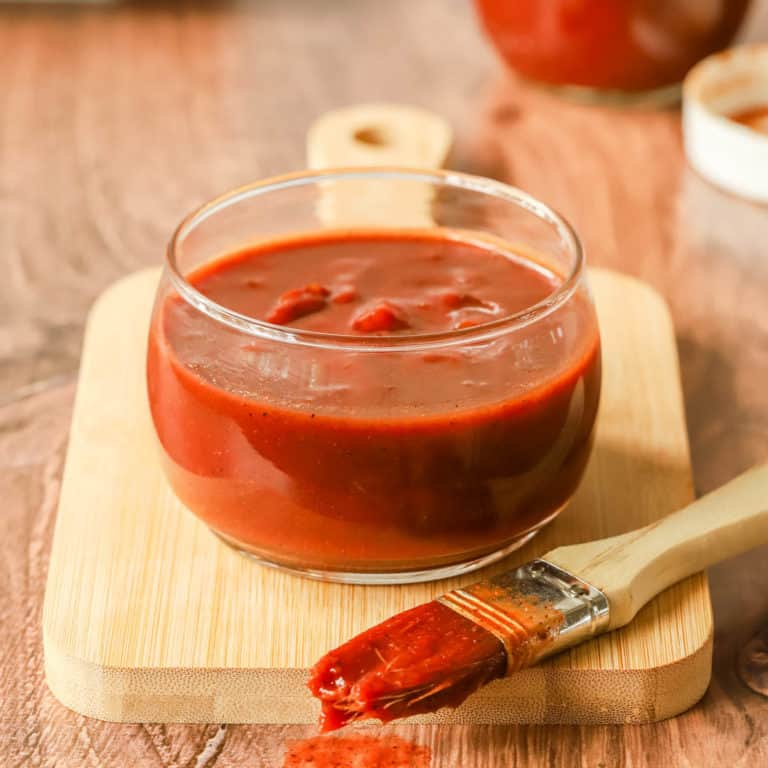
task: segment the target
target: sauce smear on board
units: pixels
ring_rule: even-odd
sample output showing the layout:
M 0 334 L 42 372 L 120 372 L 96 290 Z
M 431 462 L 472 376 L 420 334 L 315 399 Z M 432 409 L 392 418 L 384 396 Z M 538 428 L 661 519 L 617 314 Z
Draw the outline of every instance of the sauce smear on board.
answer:
M 431 753 L 428 747 L 410 742 L 391 734 L 381 738 L 370 735 L 363 734 L 349 737 L 317 737 L 289 742 L 287 751 L 284 759 L 283 768 L 428 768 L 431 764 Z
M 227 309 L 292 330 L 342 334 L 372 349 L 350 350 L 342 342 L 318 346 L 250 336 L 219 325 L 172 293 L 157 307 L 150 335 L 148 366 L 150 404 L 172 485 L 183 502 L 226 539 L 269 560 L 304 569 L 380 572 L 426 568 L 473 559 L 501 548 L 540 526 L 568 500 L 581 477 L 589 452 L 600 383 L 599 337 L 593 307 L 580 290 L 546 318 L 493 338 L 449 346 L 374 350 L 378 339 L 394 346 L 426 333 L 472 334 L 472 328 L 526 309 L 554 294 L 563 278 L 532 260 L 444 232 L 326 231 L 259 244 L 209 262 L 186 277 L 197 290 Z

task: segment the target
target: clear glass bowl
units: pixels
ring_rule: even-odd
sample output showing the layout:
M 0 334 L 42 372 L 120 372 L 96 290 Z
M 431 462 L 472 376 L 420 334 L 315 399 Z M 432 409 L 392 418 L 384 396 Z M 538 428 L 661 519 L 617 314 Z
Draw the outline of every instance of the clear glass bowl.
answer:
M 503 183 L 451 172 L 386 169 L 353 169 L 299 174 L 263 181 L 230 193 L 202 207 L 183 221 L 170 242 L 151 326 L 147 369 L 149 398 L 167 477 L 180 500 L 226 542 L 265 563 L 317 578 L 360 583 L 403 583 L 455 575 L 490 563 L 521 545 L 563 508 L 581 479 L 590 451 L 600 389 L 599 335 L 579 241 L 568 223 L 542 203 Z M 448 332 L 370 336 L 321 333 L 273 325 L 217 304 L 186 279 L 199 266 L 248 244 L 304 233 L 366 231 L 389 233 L 425 232 L 481 242 L 558 276 L 558 287 L 546 298 L 520 312 L 476 326 Z

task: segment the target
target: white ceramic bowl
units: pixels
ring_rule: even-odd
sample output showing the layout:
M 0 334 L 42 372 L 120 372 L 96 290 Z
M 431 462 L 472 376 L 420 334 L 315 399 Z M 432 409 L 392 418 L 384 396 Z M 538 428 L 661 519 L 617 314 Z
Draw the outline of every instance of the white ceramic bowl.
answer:
M 685 148 L 690 164 L 699 174 L 720 187 L 747 198 L 768 204 L 768 135 L 736 122 L 728 117 L 741 111 L 768 105 L 768 43 L 736 47 L 708 57 L 693 68 L 685 80 L 683 88 L 683 129 Z

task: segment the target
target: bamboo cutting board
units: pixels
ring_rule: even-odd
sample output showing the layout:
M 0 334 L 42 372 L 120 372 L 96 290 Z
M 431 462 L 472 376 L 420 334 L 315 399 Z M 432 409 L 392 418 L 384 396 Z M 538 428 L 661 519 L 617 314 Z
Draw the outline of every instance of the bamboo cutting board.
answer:
M 49 687 L 66 706 L 89 716 L 118 721 L 304 723 L 315 721 L 319 709 L 305 687 L 306 669 L 328 649 L 386 617 L 479 576 L 412 586 L 364 587 L 313 582 L 258 566 L 225 546 L 177 502 L 162 477 L 145 395 L 144 362 L 147 327 L 158 272 L 150 270 L 131 275 L 110 288 L 94 306 L 89 320 L 50 565 L 43 619 L 46 675 Z M 690 501 L 693 493 L 673 328 L 665 304 L 652 289 L 632 278 L 594 269 L 592 275 L 603 337 L 604 384 L 595 451 L 580 491 L 561 517 L 509 560 L 487 572 L 529 559 L 558 545 L 604 537 L 644 525 Z M 458 709 L 412 719 L 422 722 L 483 723 L 640 723 L 669 717 L 696 703 L 708 686 L 711 664 L 712 617 L 706 578 L 701 573 L 664 592 L 642 610 L 632 625 L 572 650 L 540 666 L 487 686 Z

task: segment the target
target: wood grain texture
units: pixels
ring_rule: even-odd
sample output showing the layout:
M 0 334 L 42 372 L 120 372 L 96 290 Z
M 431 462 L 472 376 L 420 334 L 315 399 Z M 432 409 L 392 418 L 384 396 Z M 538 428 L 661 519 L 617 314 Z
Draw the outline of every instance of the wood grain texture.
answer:
M 671 305 L 678 339 L 695 478 L 699 491 L 710 490 L 766 457 L 768 442 L 768 317 L 766 313 L 768 217 L 766 210 L 720 193 L 688 171 L 682 158 L 677 113 L 627 114 L 570 107 L 502 76 L 478 33 L 468 3 L 457 0 L 375 0 L 222 2 L 126 2 L 115 10 L 2 7 L 0 19 L 0 251 L 5 276 L 0 285 L 0 389 L 6 395 L 38 379 L 76 369 L 84 310 L 106 284 L 135 268 L 156 263 L 174 223 L 193 206 L 228 188 L 264 175 L 298 169 L 303 163 L 303 137 L 308 123 L 324 110 L 371 99 L 415 103 L 446 115 L 460 131 L 458 166 L 513 181 L 559 206 L 583 232 L 591 261 L 641 276 L 659 288 Z M 56 702 L 43 684 L 40 621 L 43 589 L 73 389 L 65 385 L 0 408 L 0 494 L 4 524 L 0 544 L 0 626 L 0 680 L 0 755 L 7 766 L 281 767 L 287 741 L 315 734 L 312 726 L 217 727 L 111 725 L 74 715 Z M 768 700 L 750 691 L 736 676 L 738 652 L 768 619 L 765 566 L 768 551 L 764 548 L 710 570 L 715 620 L 714 679 L 702 703 L 676 719 L 648 726 L 394 726 L 388 731 L 431 747 L 434 768 L 505 768 L 517 766 L 750 767 L 768 763 Z M 758 40 L 768 35 L 768 1 L 756 0 L 749 36 Z
M 321 583 L 256 566 L 221 543 L 175 499 L 162 474 L 147 401 L 144 366 L 149 319 L 158 278 L 156 271 L 143 271 L 119 281 L 99 298 L 89 317 L 50 567 L 43 622 L 47 682 L 59 699 L 80 713 L 116 721 L 313 723 L 319 711 L 305 684 L 308 668 L 324 653 L 385 618 L 477 579 L 477 575 L 418 585 L 369 587 Z M 592 276 L 603 344 L 603 388 L 595 449 L 584 483 L 566 511 L 512 558 L 485 571 L 493 574 L 564 544 L 615 535 L 646 525 L 692 500 L 692 482 L 671 319 L 659 295 L 637 280 L 598 270 Z M 665 592 L 643 610 L 632 625 L 577 648 L 543 666 L 491 684 L 458 709 L 416 718 L 416 722 L 476 723 L 541 722 L 646 722 L 679 713 L 699 699 L 709 683 L 712 623 L 707 583 L 700 573 Z

